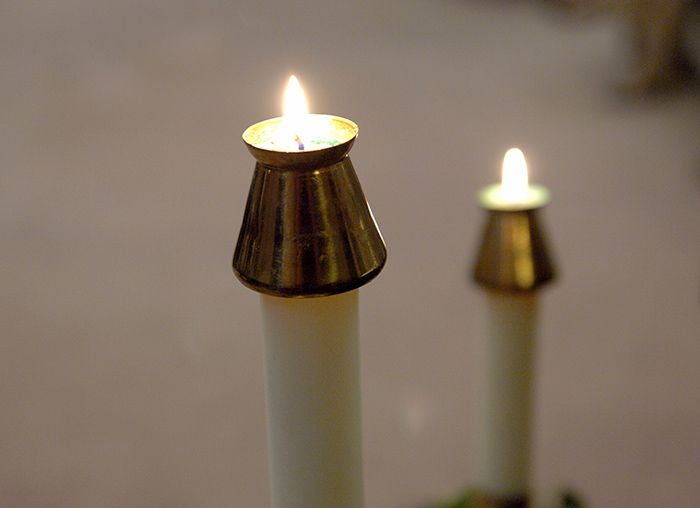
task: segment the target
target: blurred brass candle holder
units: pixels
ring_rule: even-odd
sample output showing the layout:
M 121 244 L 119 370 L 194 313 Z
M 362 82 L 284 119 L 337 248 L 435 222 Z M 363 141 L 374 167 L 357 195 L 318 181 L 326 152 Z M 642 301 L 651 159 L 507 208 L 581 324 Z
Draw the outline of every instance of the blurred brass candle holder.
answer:
M 484 206 L 487 212 L 487 217 L 473 271 L 473 277 L 476 283 L 486 289 L 509 292 L 527 292 L 534 291 L 555 279 L 555 270 L 538 217 L 538 211 L 544 204 L 536 208 L 526 209 L 500 209 Z

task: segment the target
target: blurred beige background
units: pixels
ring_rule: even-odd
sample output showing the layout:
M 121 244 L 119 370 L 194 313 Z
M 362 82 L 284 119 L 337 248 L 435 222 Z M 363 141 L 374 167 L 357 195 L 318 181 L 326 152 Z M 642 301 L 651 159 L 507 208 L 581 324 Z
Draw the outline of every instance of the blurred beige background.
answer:
M 254 164 L 239 136 L 250 123 L 279 114 L 282 87 L 290 71 L 300 75 L 314 111 L 345 115 L 361 125 L 352 158 L 390 250 L 383 275 L 361 291 L 366 498 L 368 508 L 411 508 L 469 485 L 474 441 L 475 359 L 482 316 L 480 292 L 465 279 L 483 219 L 473 198 L 478 188 L 498 178 L 502 154 L 513 144 L 525 149 L 533 179 L 550 187 L 555 199 L 543 216 L 561 268 L 561 280 L 545 293 L 538 349 L 535 484 L 542 493 L 566 484 L 582 492 L 594 507 L 675 507 L 696 505 L 700 445 L 700 95 L 687 90 L 654 101 L 616 101 L 612 90 L 629 62 L 619 25 L 603 17 L 581 24 L 564 19 L 535 1 L 433 0 L 338 2 L 67 0 L 56 2 L 6 0 L 0 7 L 0 231 L 2 242 L 0 325 L 0 507 L 268 507 L 262 356 L 257 296 L 235 281 L 229 265 Z

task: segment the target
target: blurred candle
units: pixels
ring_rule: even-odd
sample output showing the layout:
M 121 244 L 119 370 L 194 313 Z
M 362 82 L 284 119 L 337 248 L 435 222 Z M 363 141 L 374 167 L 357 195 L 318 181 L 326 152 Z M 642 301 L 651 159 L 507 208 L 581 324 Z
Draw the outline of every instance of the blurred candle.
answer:
M 480 386 L 478 448 L 476 456 L 477 484 L 500 506 L 526 506 L 531 469 L 530 464 L 533 363 L 539 287 L 553 278 L 553 271 L 536 218 L 536 211 L 548 202 L 549 194 L 543 187 L 529 185 L 527 167 L 523 152 L 511 148 L 504 157 L 501 183 L 484 188 L 480 194 L 480 205 L 487 210 L 488 218 L 474 271 L 476 282 L 485 289 L 486 323 L 482 346 L 482 376 Z

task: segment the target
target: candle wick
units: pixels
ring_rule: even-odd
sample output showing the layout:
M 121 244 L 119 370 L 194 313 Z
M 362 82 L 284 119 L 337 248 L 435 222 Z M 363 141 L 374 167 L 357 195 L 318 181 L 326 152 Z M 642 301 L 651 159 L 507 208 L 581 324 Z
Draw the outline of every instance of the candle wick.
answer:
M 294 140 L 298 145 L 298 149 L 299 151 L 303 151 L 305 148 L 303 142 L 299 136 L 300 135 L 296 135 L 294 136 Z

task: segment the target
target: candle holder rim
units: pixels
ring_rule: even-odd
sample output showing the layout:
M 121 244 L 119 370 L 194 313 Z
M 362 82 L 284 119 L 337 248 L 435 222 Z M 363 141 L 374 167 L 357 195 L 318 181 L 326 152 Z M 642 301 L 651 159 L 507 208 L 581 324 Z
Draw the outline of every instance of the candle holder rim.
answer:
M 548 188 L 538 184 L 528 184 L 528 195 L 526 201 L 515 203 L 494 202 L 494 195 L 498 193 L 501 188 L 501 183 L 494 183 L 480 189 L 477 196 L 479 207 L 487 211 L 510 212 L 520 212 L 539 209 L 544 207 L 551 202 L 551 194 Z
M 319 166 L 331 165 L 341 160 L 349 151 L 357 138 L 359 131 L 358 125 L 351 120 L 336 115 L 320 114 L 309 114 L 309 116 L 319 119 L 327 119 L 332 123 L 342 125 L 346 134 L 346 139 L 333 146 L 296 151 L 277 150 L 259 146 L 261 142 L 254 136 L 259 135 L 260 131 L 283 121 L 284 117 L 280 116 L 258 122 L 248 127 L 242 134 L 242 138 L 248 149 L 255 159 L 271 168 L 294 169 L 312 169 Z
M 343 143 L 352 138 L 357 136 L 359 131 L 359 126 L 351 120 L 337 115 L 318 113 L 310 113 L 305 115 L 317 119 L 324 118 L 336 123 L 344 125 L 352 134 L 348 139 L 343 141 Z M 242 136 L 244 142 L 255 146 L 255 143 L 251 140 L 254 131 L 258 131 L 267 126 L 275 123 L 279 123 L 284 120 L 285 116 L 278 116 L 259 121 L 249 126 L 243 131 Z M 323 150 L 327 148 L 317 148 L 313 149 L 303 150 L 309 152 Z M 286 153 L 298 153 L 282 150 L 278 150 L 268 149 L 271 151 Z M 262 148 L 260 150 L 268 150 Z
M 472 273 L 471 280 L 488 293 L 497 294 L 506 294 L 514 296 L 528 296 L 533 294 L 543 287 L 551 284 L 557 280 L 557 275 L 552 269 L 552 272 L 542 276 L 530 285 L 525 286 L 521 286 L 511 283 L 497 282 L 480 274 Z
M 299 299 L 306 298 L 316 298 L 336 295 L 356 290 L 370 282 L 379 275 L 386 263 L 386 247 L 383 246 L 383 255 L 379 263 L 373 269 L 359 277 L 345 282 L 339 282 L 318 286 L 288 288 L 265 284 L 245 277 L 237 268 L 234 261 L 233 268 L 234 274 L 243 285 L 250 289 L 262 294 L 275 297 Z

